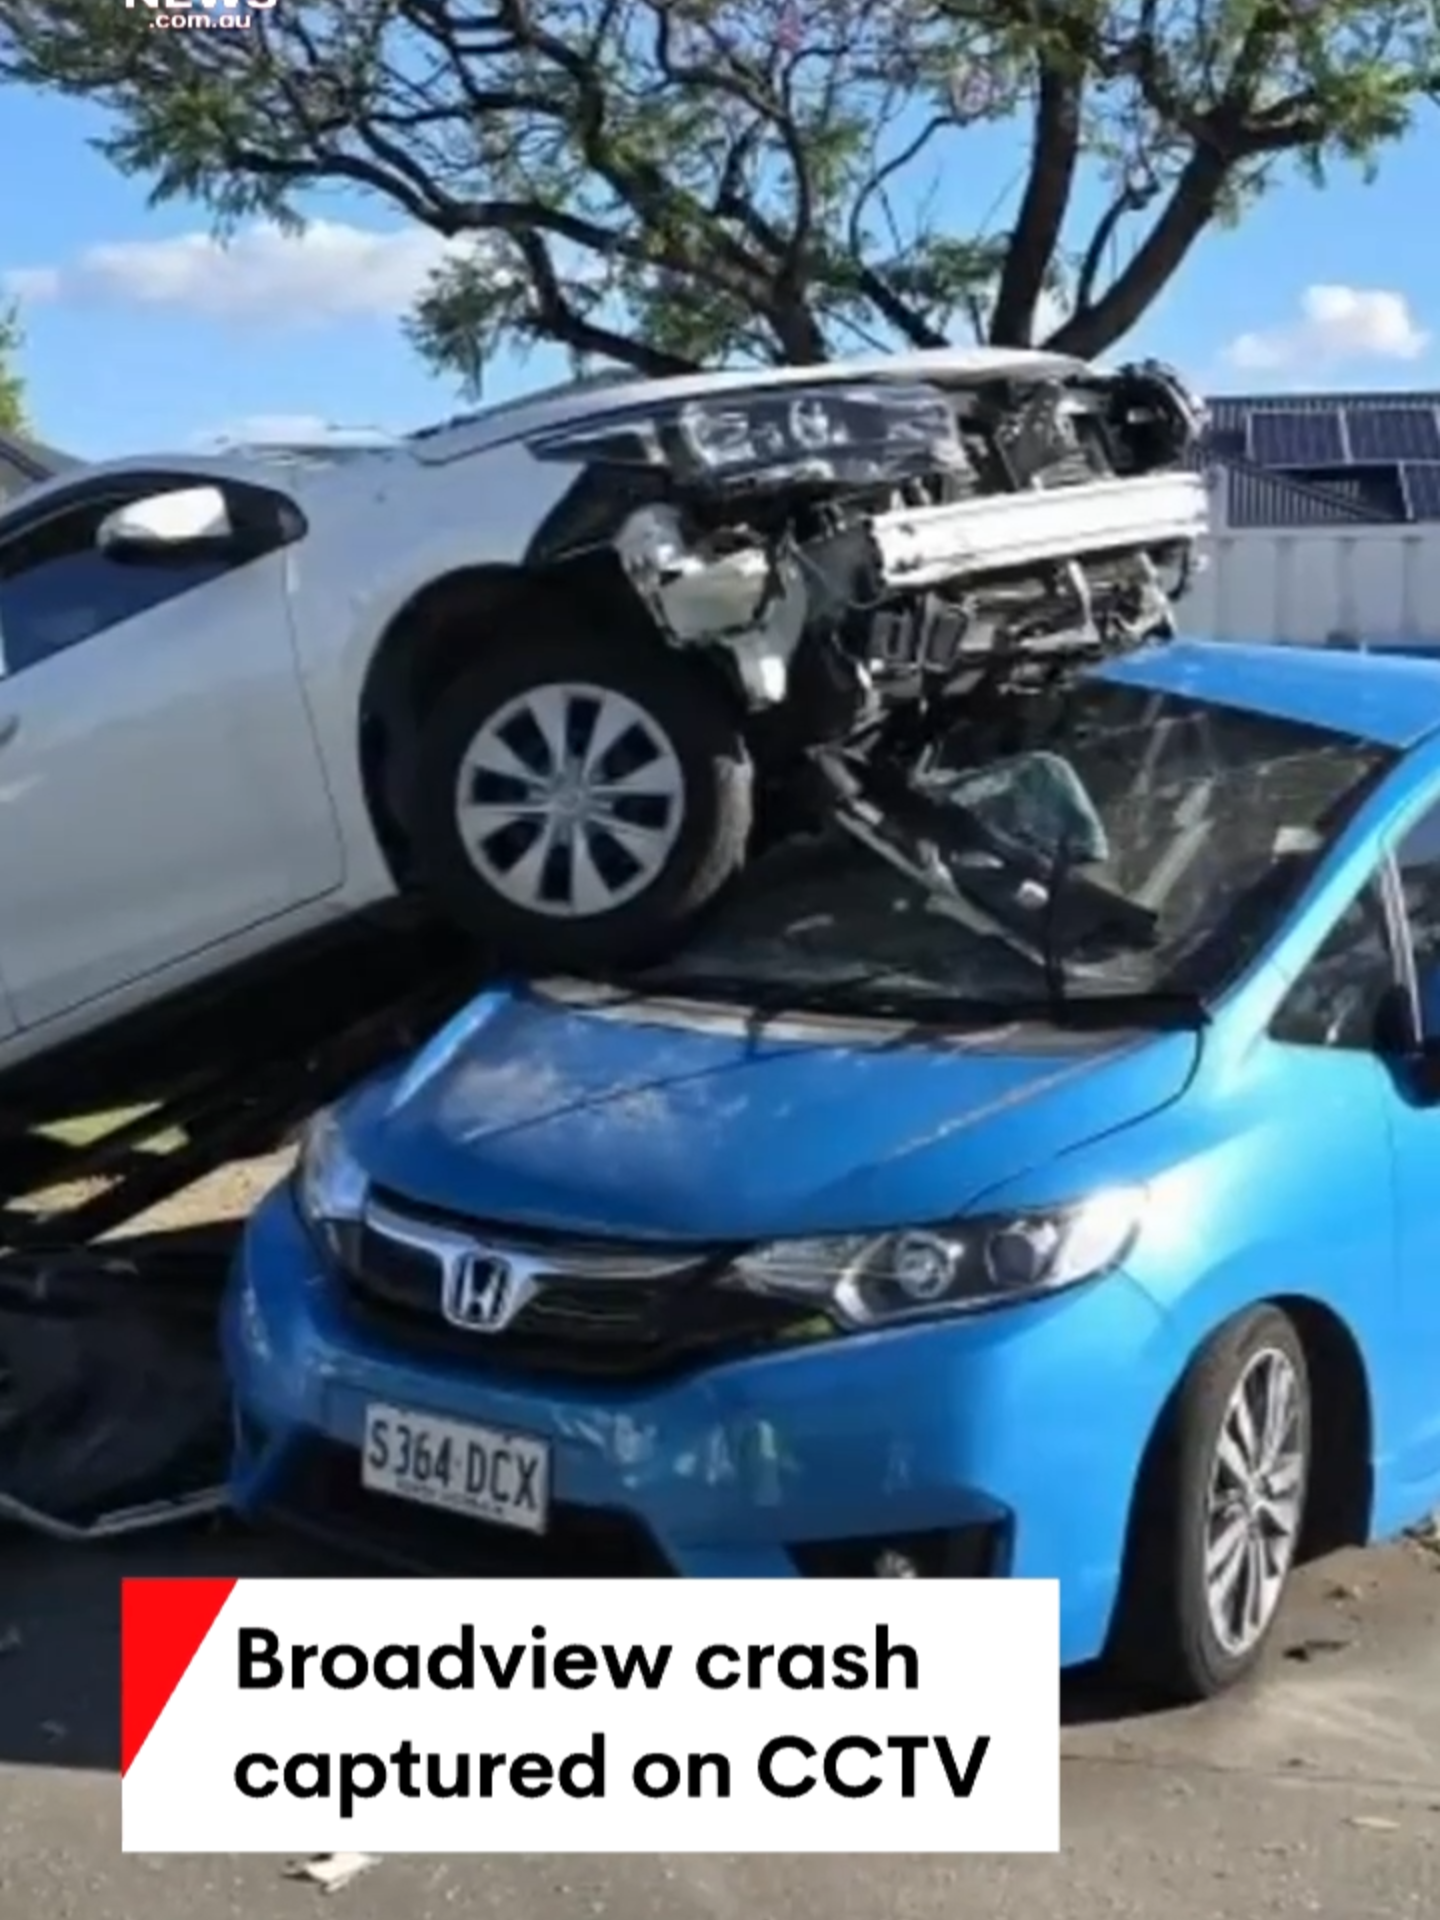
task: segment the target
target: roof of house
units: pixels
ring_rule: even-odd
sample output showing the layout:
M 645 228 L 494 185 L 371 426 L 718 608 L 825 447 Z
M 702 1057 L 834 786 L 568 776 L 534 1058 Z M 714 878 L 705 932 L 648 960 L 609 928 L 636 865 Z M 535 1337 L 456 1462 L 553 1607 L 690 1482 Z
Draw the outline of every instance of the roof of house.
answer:
M 1338 392 L 1257 396 L 1227 395 L 1210 399 L 1211 425 L 1201 460 L 1222 480 L 1227 523 L 1234 529 L 1440 522 L 1440 392 L 1421 390 L 1372 393 Z

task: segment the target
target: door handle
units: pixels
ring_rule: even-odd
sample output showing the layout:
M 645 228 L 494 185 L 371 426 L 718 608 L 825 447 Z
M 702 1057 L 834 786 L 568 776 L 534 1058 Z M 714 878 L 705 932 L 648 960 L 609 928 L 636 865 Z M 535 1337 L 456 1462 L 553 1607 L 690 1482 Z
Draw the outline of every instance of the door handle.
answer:
M 0 749 L 9 744 L 18 733 L 20 724 L 19 718 L 16 714 L 0 715 Z

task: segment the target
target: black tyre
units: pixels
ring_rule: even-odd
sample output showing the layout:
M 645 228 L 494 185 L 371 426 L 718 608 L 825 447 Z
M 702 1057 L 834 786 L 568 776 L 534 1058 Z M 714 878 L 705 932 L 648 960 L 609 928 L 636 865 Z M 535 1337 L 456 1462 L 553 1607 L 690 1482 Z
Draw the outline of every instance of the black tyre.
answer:
M 1113 1663 L 1129 1678 L 1172 1699 L 1191 1701 L 1215 1696 L 1237 1683 L 1261 1658 L 1277 1617 L 1303 1526 L 1312 1452 L 1311 1394 L 1303 1346 L 1289 1317 L 1270 1306 L 1248 1311 L 1218 1330 L 1195 1357 L 1156 1435 L 1136 1493 L 1121 1602 L 1111 1648 Z
M 644 964 L 672 946 L 737 873 L 744 861 L 752 820 L 754 770 L 724 683 L 700 658 L 682 658 L 641 635 L 608 637 L 535 616 L 544 637 L 491 647 L 441 695 L 418 740 L 409 824 L 421 883 L 443 911 L 507 964 L 539 969 L 583 969 Z

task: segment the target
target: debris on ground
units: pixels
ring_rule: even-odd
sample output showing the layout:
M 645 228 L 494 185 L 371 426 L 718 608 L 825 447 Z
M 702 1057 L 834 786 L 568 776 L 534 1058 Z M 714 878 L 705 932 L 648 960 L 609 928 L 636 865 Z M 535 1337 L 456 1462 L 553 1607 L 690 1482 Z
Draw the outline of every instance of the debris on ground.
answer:
M 379 1863 L 379 1856 L 355 1852 L 344 1852 L 317 1855 L 307 1860 L 294 1863 L 286 1869 L 285 1878 L 303 1880 L 319 1885 L 323 1893 L 330 1894 L 339 1891 L 353 1880 Z
M 1381 1833 L 1392 1833 L 1400 1831 L 1400 1822 L 1381 1816 L 1363 1815 L 1351 1815 L 1346 1824 L 1359 1829 Z
M 1346 1651 L 1351 1642 L 1340 1639 L 1312 1637 L 1300 1641 L 1285 1648 L 1284 1658 L 1291 1662 L 1306 1663 L 1323 1656 Z

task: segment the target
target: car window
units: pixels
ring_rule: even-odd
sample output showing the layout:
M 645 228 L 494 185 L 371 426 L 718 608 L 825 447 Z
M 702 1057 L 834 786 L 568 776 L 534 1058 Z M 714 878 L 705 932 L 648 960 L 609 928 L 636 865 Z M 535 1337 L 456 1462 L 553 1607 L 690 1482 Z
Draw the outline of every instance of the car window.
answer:
M 1421 972 L 1440 964 L 1440 806 L 1434 807 L 1410 830 L 1396 852 L 1407 922 L 1417 968 Z
M 13 675 L 198 585 L 226 570 L 229 561 L 211 554 L 161 564 L 104 556 L 93 543 L 101 520 L 129 496 L 93 497 L 44 521 L 0 550 L 0 654 L 6 675 Z M 154 492 L 153 480 L 143 491 Z
M 1385 1011 L 1392 1002 L 1398 975 L 1383 892 L 1378 879 L 1372 879 L 1347 909 L 1288 994 L 1272 1024 L 1272 1037 L 1287 1043 L 1359 1051 L 1372 1051 L 1379 1042 Z

